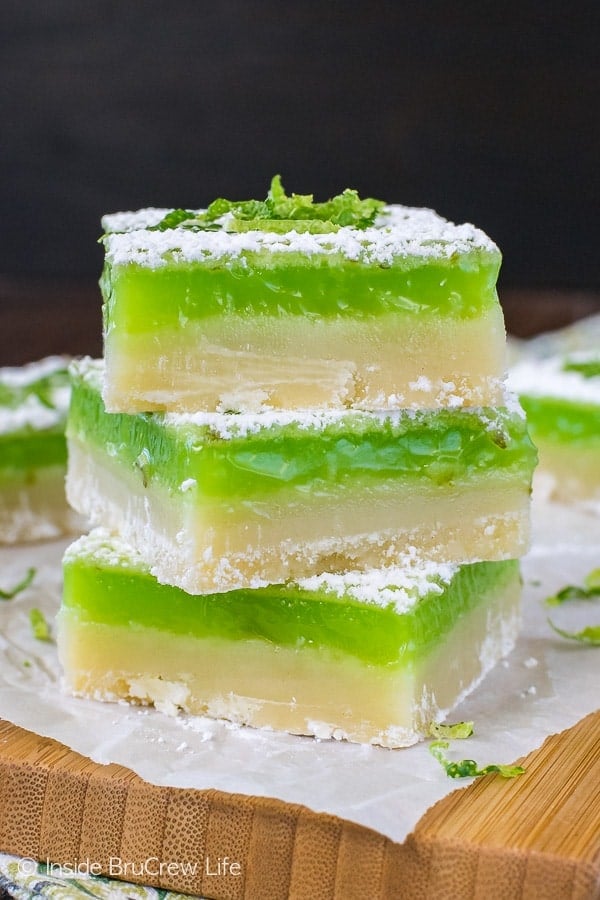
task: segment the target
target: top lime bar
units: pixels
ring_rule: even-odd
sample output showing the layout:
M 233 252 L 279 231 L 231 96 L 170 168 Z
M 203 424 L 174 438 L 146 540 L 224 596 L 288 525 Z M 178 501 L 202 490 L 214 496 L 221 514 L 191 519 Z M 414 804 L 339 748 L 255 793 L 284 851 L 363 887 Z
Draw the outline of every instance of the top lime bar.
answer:
M 362 200 L 350 190 L 324 203 L 313 203 L 311 196 L 286 195 L 276 177 L 265 201 L 216 201 L 206 210 L 150 209 L 104 216 L 106 260 L 102 277 L 106 371 L 105 403 L 109 412 L 255 410 L 262 407 L 395 409 L 495 405 L 501 401 L 505 359 L 505 329 L 495 287 L 501 259 L 497 246 L 473 225 L 454 225 L 431 211 Z

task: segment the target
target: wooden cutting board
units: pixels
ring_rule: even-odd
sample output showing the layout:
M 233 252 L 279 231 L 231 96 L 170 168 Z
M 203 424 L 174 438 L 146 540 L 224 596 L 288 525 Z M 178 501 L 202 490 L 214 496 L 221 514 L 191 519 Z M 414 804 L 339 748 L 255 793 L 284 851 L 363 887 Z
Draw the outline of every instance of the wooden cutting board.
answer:
M 153 786 L 119 765 L 99 765 L 55 741 L 0 720 L 0 851 L 73 866 L 83 861 L 92 862 L 110 876 L 212 898 L 238 900 L 434 900 L 598 900 L 600 896 L 600 710 L 568 730 L 547 739 L 542 747 L 520 760 L 527 773 L 511 781 L 490 774 L 454 792 L 432 807 L 402 845 L 362 826 L 281 801 L 210 791 Z

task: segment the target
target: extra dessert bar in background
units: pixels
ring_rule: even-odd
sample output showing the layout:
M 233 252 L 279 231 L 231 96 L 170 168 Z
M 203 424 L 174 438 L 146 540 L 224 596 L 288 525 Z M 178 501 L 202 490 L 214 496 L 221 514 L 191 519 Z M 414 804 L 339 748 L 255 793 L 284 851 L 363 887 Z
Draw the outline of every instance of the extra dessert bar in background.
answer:
M 67 460 L 67 452 L 64 432 L 70 393 L 67 358 L 50 357 L 21 367 L 0 368 L 0 544 L 41 540 L 79 531 L 82 526 L 81 520 L 66 503 L 64 485 Z
M 534 483 L 536 494 L 567 503 L 578 501 L 596 509 L 600 509 L 600 349 L 575 351 L 539 358 L 533 353 L 529 354 L 525 345 L 521 357 L 510 370 L 509 383 L 518 394 L 526 412 L 530 433 L 539 451 L 540 465 L 536 472 Z

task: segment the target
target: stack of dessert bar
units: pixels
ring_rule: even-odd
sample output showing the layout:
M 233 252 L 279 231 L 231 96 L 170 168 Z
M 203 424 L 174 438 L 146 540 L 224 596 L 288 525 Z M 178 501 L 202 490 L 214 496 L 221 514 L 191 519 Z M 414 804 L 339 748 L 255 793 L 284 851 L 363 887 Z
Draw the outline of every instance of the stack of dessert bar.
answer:
M 535 457 L 520 407 L 503 389 L 505 332 L 495 286 L 501 256 L 493 242 L 471 225 L 455 226 L 430 211 L 361 200 L 350 190 L 321 205 L 302 195 L 287 196 L 275 178 L 266 201 L 217 201 L 204 211 L 150 209 L 104 217 L 104 361 L 82 360 L 72 370 L 72 400 L 67 430 L 69 450 L 68 497 L 98 528 L 66 551 L 59 642 L 68 689 L 79 695 L 152 704 L 167 712 L 182 711 L 298 733 L 397 747 L 413 743 L 462 698 L 511 647 L 518 631 L 519 558 L 528 543 L 530 486 Z

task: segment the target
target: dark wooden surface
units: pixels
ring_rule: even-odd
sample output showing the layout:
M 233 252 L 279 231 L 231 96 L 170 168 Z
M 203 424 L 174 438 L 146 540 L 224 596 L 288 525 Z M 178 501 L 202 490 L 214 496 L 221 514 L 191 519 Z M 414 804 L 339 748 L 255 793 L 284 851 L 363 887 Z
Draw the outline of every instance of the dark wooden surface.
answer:
M 55 353 L 98 356 L 102 354 L 101 321 L 101 300 L 99 288 L 93 279 L 84 281 L 12 278 L 0 276 L 0 365 L 17 365 Z M 561 327 L 585 316 L 600 312 L 600 292 L 545 290 L 505 290 L 500 291 L 508 331 L 516 336 L 527 337 L 540 332 Z

